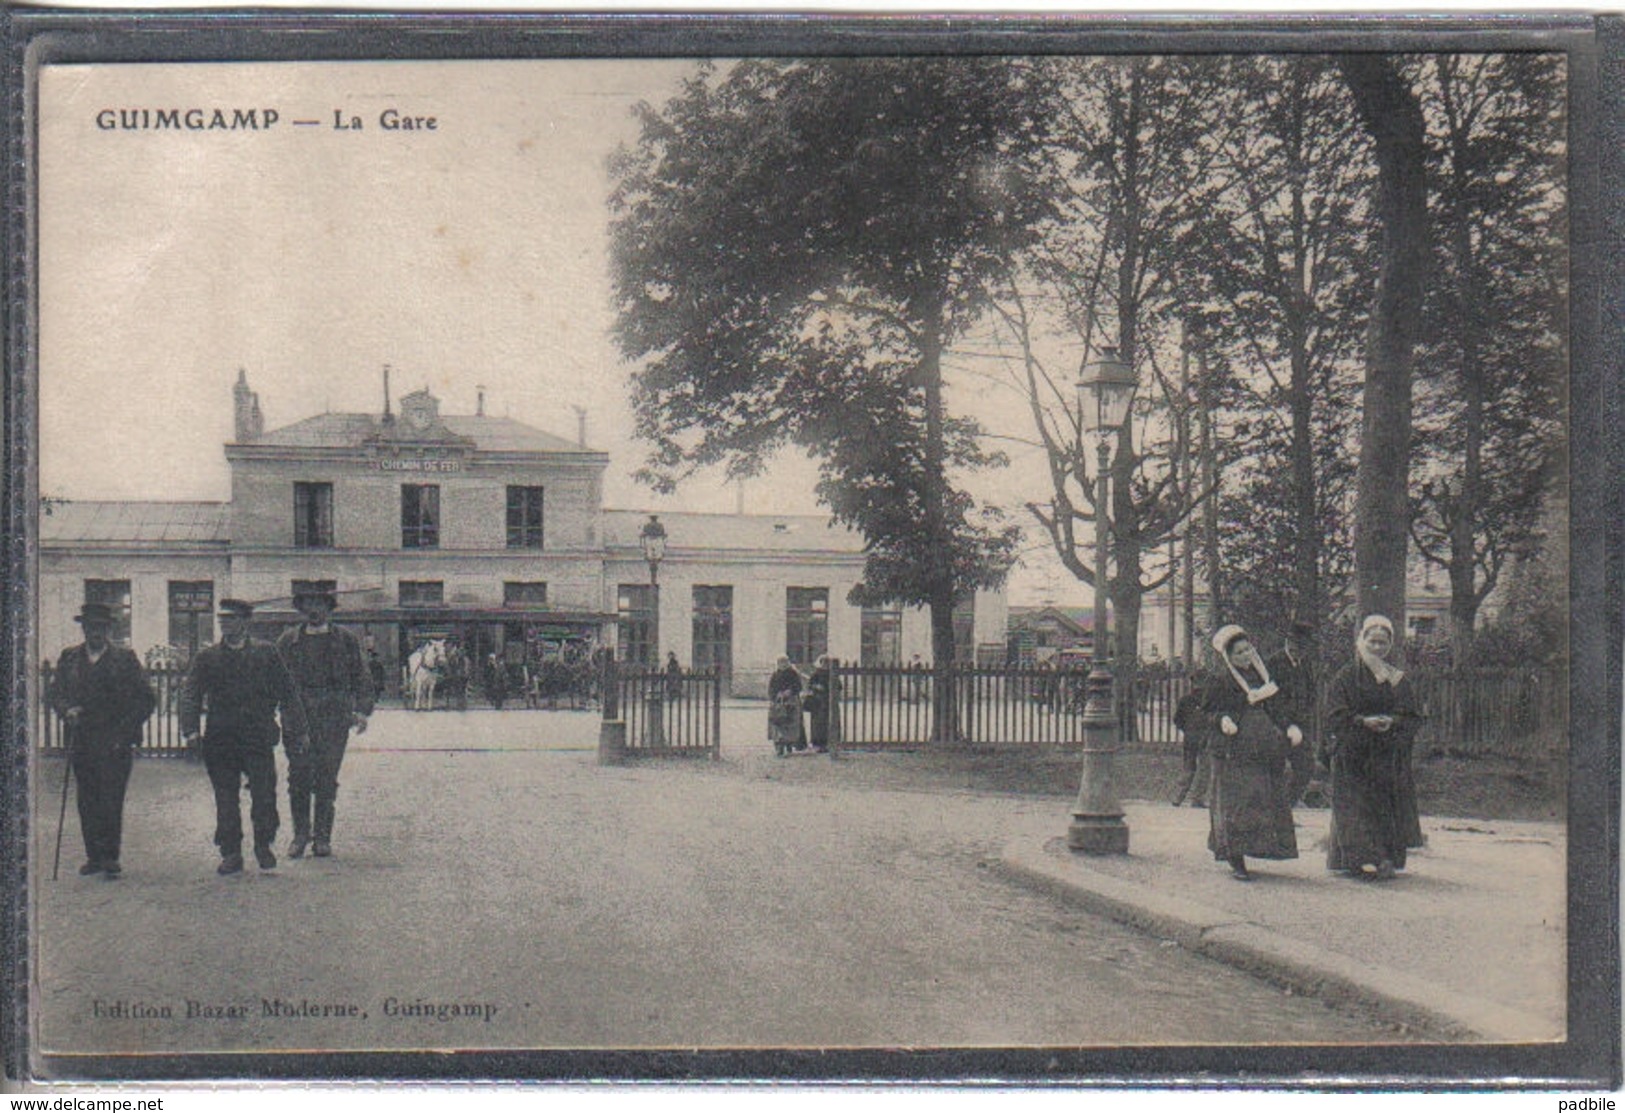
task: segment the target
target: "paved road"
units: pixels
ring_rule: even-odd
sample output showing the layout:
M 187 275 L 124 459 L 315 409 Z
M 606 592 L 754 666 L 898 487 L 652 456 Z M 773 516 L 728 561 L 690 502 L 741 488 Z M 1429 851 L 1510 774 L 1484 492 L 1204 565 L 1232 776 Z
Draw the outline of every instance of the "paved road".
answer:
M 1077 912 L 996 878 L 989 867 L 1010 838 L 1065 827 L 1053 800 L 841 786 L 838 763 L 749 752 L 724 759 L 603 769 L 591 751 L 592 719 L 534 714 L 384 712 L 346 764 L 334 859 L 287 861 L 273 873 L 214 876 L 209 787 L 199 765 L 144 760 L 133 777 L 123 881 L 79 879 L 71 808 L 63 880 L 39 884 L 39 995 L 43 1049 L 82 1052 L 284 1049 L 1081 1045 L 1394 1040 L 1392 1031 L 1279 990 L 1154 938 Z M 41 774 L 39 842 L 48 867 L 60 766 L 50 762 Z

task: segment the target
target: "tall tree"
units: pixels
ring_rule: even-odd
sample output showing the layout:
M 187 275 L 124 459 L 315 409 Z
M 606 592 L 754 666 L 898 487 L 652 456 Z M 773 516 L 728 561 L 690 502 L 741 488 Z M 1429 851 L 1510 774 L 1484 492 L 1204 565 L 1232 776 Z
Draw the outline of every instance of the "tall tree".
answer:
M 1364 233 L 1367 185 L 1373 172 L 1366 135 L 1353 117 L 1350 95 L 1334 64 L 1326 56 L 1262 57 L 1231 61 L 1239 123 L 1223 152 L 1232 184 L 1198 228 L 1191 245 L 1191 288 L 1220 310 L 1208 315 L 1203 340 L 1233 367 L 1242 387 L 1226 420 L 1232 443 L 1245 449 L 1225 491 L 1224 564 L 1238 591 L 1238 611 L 1263 628 L 1282 630 L 1293 617 L 1320 627 L 1345 583 L 1349 538 L 1346 524 L 1352 473 L 1349 416 L 1357 401 L 1359 342 L 1374 280 L 1369 237 Z
M 838 519 L 860 530 L 869 544 L 863 598 L 930 607 L 934 658 L 940 666 L 954 659 L 953 605 L 971 591 L 1003 581 L 1016 533 L 976 506 L 954 477 L 997 460 L 979 450 L 975 423 L 948 413 L 943 396 L 943 351 L 974 323 L 986 305 L 988 283 L 1004 271 L 1048 206 L 1029 173 L 1046 86 L 1040 73 L 1017 59 L 1000 58 L 745 61 L 719 71 L 703 67 L 664 108 L 641 107 L 642 138 L 614 160 L 612 243 L 621 350 L 642 365 L 633 378 L 638 433 L 655 445 L 644 477 L 665 488 L 697 466 L 722 463 L 735 475 L 753 474 L 781 446 L 798 443 L 821 461 L 820 495 Z M 954 735 L 952 690 L 937 684 L 938 737 Z
M 1415 351 L 1421 327 L 1423 286 L 1428 267 L 1427 154 L 1423 116 L 1412 79 L 1392 56 L 1375 54 L 1339 55 L 1339 66 L 1353 96 L 1358 117 L 1371 137 L 1378 170 L 1375 209 L 1380 228 L 1379 275 L 1368 324 L 1361 443 L 1356 495 L 1355 564 L 1357 609 L 1363 614 L 1383 613 L 1403 630 L 1410 540 L 1408 486 L 1412 427 L 1412 388 Z
M 1455 661 L 1471 661 L 1479 610 L 1511 559 L 1539 538 L 1552 461 L 1562 452 L 1561 385 L 1565 361 L 1564 328 L 1561 56 L 1536 54 L 1441 55 L 1428 60 L 1420 87 L 1429 128 L 1435 235 L 1435 280 L 1429 283 L 1425 379 L 1418 403 L 1417 463 L 1425 479 L 1414 500 L 1413 536 L 1422 557 L 1447 570 L 1451 587 L 1450 634 Z
M 1039 290 L 1018 300 L 1013 286 L 1002 301 L 1003 315 L 1020 342 L 1035 427 L 1050 459 L 1050 499 L 1029 505 L 1067 569 L 1111 598 L 1118 676 L 1133 681 L 1143 596 L 1167 582 L 1173 569 L 1158 562 L 1157 551 L 1183 526 L 1198 498 L 1194 483 L 1176 465 L 1176 427 L 1163 413 L 1180 392 L 1166 342 L 1180 326 L 1179 278 L 1187 261 L 1179 250 L 1199 214 L 1222 188 L 1212 136 L 1225 126 L 1222 67 L 1207 57 L 1070 58 L 1056 65 L 1060 99 L 1049 181 L 1060 206 L 1024 273 Z M 1081 436 L 1070 379 L 1106 345 L 1113 345 L 1141 378 L 1136 409 L 1112 446 L 1110 507 L 1094 506 L 1093 452 Z M 1070 333 L 1071 366 L 1043 358 L 1034 306 L 1052 302 L 1049 329 Z M 1108 516 L 1112 574 L 1103 582 L 1091 530 L 1080 535 L 1079 526 L 1103 513 Z

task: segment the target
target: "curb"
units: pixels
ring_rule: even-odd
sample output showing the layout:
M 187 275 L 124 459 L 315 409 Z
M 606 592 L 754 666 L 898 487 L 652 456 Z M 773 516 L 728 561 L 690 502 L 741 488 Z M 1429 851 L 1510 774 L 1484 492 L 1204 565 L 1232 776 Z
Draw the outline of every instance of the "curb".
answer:
M 1448 1042 L 1524 1043 L 1551 1038 L 1543 1021 L 1508 1007 L 1286 936 L 1233 914 L 1104 874 L 1062 848 L 1060 838 L 1043 845 L 1015 841 L 1006 846 L 996 869 L 1003 877 L 1060 898 L 1085 910 L 1178 943 L 1183 948 L 1324 1001 L 1350 1003 L 1373 1011 L 1389 1020 Z

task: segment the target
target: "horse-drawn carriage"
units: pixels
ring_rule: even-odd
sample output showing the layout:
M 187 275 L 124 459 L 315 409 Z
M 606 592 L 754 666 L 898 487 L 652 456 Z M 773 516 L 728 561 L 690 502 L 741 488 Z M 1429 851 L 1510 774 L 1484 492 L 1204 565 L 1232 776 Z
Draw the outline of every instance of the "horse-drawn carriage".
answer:
M 583 709 L 597 699 L 598 676 L 593 664 L 593 639 L 568 628 L 541 627 L 528 632 L 525 645 L 527 662 L 526 706 L 533 707 Z
M 513 701 L 529 708 L 586 708 L 598 698 L 599 676 L 594 664 L 595 639 L 574 630 L 543 628 L 527 630 L 524 638 L 510 636 L 503 646 L 472 656 L 455 630 L 427 628 L 411 631 L 412 647 L 403 667 L 404 703 L 417 711 L 438 708 L 467 709 L 470 690 L 477 690 L 499 711 Z
M 470 667 L 466 651 L 459 640 L 447 631 L 416 631 L 413 636 L 414 646 L 403 668 L 403 690 L 405 702 L 415 711 L 434 710 L 438 700 L 441 707 L 462 710 L 467 708 Z

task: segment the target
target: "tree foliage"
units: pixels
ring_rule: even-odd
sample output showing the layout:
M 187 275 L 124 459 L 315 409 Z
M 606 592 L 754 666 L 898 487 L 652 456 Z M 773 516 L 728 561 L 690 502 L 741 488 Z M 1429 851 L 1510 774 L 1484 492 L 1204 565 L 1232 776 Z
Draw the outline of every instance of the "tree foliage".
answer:
M 1162 418 L 1180 389 L 1163 341 L 1181 327 L 1184 248 L 1202 214 L 1224 188 L 1211 138 L 1223 75 L 1207 58 L 1139 57 L 1064 59 L 1053 66 L 1059 100 L 1049 182 L 1057 208 L 1001 302 L 1001 315 L 1018 343 L 1034 424 L 1049 460 L 1050 490 L 1028 506 L 1068 570 L 1111 598 L 1118 673 L 1132 679 L 1142 596 L 1166 584 L 1174 569 L 1159 558 L 1160 548 L 1181 529 L 1200 498 L 1189 473 L 1177 467 L 1178 427 Z M 1134 414 L 1112 445 L 1110 507 L 1096 506 L 1095 450 L 1083 437 L 1071 381 L 1081 369 L 1046 356 L 1045 334 L 1066 334 L 1058 349 L 1085 363 L 1109 344 L 1135 369 L 1140 382 Z M 1093 531 L 1081 529 L 1107 515 L 1112 574 L 1102 585 Z
M 1293 618 L 1325 626 L 1349 578 L 1352 550 L 1346 526 L 1352 507 L 1360 346 L 1375 275 L 1366 198 L 1373 171 L 1368 141 L 1354 122 L 1351 96 L 1331 59 L 1317 56 L 1278 58 L 1263 56 L 1231 61 L 1239 125 L 1231 130 L 1223 155 L 1233 184 L 1208 215 L 1192 248 L 1194 290 L 1213 310 L 1204 316 L 1203 341 L 1240 382 L 1222 422 L 1237 453 L 1222 500 L 1220 552 L 1226 575 L 1236 588 L 1228 602 L 1261 630 L 1283 631 Z
M 965 491 L 971 473 L 1001 464 L 976 422 L 944 405 L 943 358 L 996 319 L 1049 465 L 1049 486 L 1026 501 L 1035 521 L 1072 575 L 1109 593 L 1120 647 L 1135 646 L 1142 597 L 1169 580 L 1168 542 L 1198 553 L 1193 511 L 1217 504 L 1218 544 L 1203 577 L 1241 618 L 1267 629 L 1305 616 L 1331 630 L 1351 619 L 1344 602 L 1403 621 L 1410 544 L 1451 571 L 1456 624 L 1468 627 L 1509 561 L 1538 570 L 1553 476 L 1562 475 L 1563 267 L 1561 64 L 1540 56 L 1140 56 L 752 61 L 701 69 L 662 107 L 641 107 L 642 139 L 615 159 L 613 247 L 621 349 L 639 364 L 633 391 L 639 433 L 653 446 L 643 477 L 665 488 L 699 467 L 750 475 L 788 444 L 820 459 L 820 500 L 868 540 L 868 566 L 857 599 L 930 605 L 937 659 L 950 655 L 952 606 L 973 589 L 999 583 L 1014 551 L 1015 529 Z M 1083 436 L 1073 380 L 1109 343 L 1134 366 L 1141 384 L 1128 431 L 1114 445 L 1111 506 L 1095 505 L 1095 451 Z M 1195 426 L 1211 430 L 1216 483 L 1192 467 Z M 1092 528 L 1106 515 L 1113 576 L 1101 583 Z
M 1471 659 L 1479 606 L 1502 581 L 1503 568 L 1540 538 L 1542 501 L 1550 493 L 1550 477 L 1564 450 L 1561 387 L 1566 362 L 1563 228 L 1561 59 L 1553 55 L 1500 55 L 1435 56 L 1422 68 L 1418 83 L 1429 126 L 1429 164 L 1435 234 L 1419 388 L 1416 451 L 1420 483 L 1414 485 L 1412 534 L 1421 555 L 1450 573 L 1453 648 L 1458 661 Z
M 1039 144 L 1045 83 L 1033 67 L 1010 58 L 743 61 L 723 69 L 703 68 L 664 107 L 641 107 L 642 138 L 614 160 L 612 251 L 621 350 L 639 364 L 633 398 L 639 434 L 654 446 L 644 478 L 666 488 L 696 468 L 720 463 L 733 475 L 753 474 L 781 447 L 798 444 L 821 461 L 820 496 L 838 519 L 859 529 L 869 545 L 862 598 L 930 606 L 936 659 L 952 657 L 952 606 L 973 589 L 1000 583 L 1011 560 L 1016 531 L 970 499 L 955 478 L 999 461 L 981 449 L 975 422 L 948 414 L 943 401 L 942 352 L 975 322 L 986 306 L 988 286 L 1027 243 L 1050 202 L 1033 184 L 1031 160 Z
M 941 353 L 985 308 L 987 283 L 1028 238 L 1044 204 L 1024 171 L 1038 86 L 1028 68 L 1003 58 L 956 60 L 842 58 L 809 62 L 749 62 L 699 73 L 662 109 L 642 107 L 642 141 L 615 162 L 613 253 L 621 351 L 642 364 L 633 385 L 639 434 L 656 447 L 644 476 L 667 488 L 694 467 L 720 463 L 734 474 L 753 474 L 783 444 L 802 445 L 822 461 L 821 495 L 839 519 L 857 527 L 869 541 L 868 592 L 904 603 L 930 603 L 999 581 L 1015 540 L 951 483 L 952 473 L 995 463 L 978 445 L 976 425 L 941 409 Z

